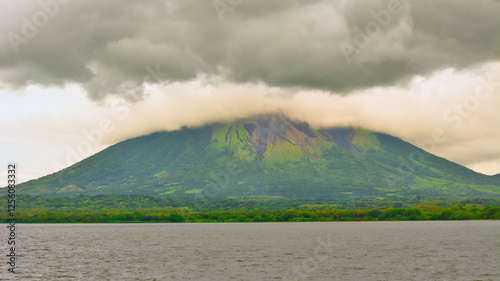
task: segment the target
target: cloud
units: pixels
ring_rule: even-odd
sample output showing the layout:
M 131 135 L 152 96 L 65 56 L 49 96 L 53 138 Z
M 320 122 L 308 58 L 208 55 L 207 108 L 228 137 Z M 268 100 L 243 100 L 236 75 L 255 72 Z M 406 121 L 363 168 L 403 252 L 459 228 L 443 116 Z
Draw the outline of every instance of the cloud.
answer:
M 196 127 L 216 122 L 226 122 L 259 114 L 281 112 L 296 120 L 307 122 L 313 127 L 322 128 L 345 126 L 361 127 L 373 131 L 387 133 L 405 140 L 430 152 L 467 166 L 473 167 L 481 171 L 483 163 L 486 172 L 492 173 L 494 166 L 500 164 L 500 133 L 498 129 L 500 117 L 500 97 L 498 93 L 500 86 L 500 63 L 486 65 L 473 71 L 458 71 L 454 69 L 446 69 L 434 73 L 427 78 L 416 77 L 406 86 L 377 87 L 353 92 L 349 95 L 331 95 L 328 91 L 312 90 L 301 90 L 291 95 L 281 87 L 269 87 L 263 84 L 246 84 L 222 83 L 216 86 L 200 81 L 160 86 L 151 86 L 148 90 L 152 93 L 149 98 L 130 106 L 130 118 L 115 121 L 116 130 L 104 137 L 105 142 L 112 143 L 153 132 L 177 130 L 183 127 Z
M 149 1 L 145 2 L 117 0 L 103 1 L 92 0 L 84 1 L 42 0 L 44 4 L 0 1 L 0 8 L 8 12 L 0 20 L 0 83 L 12 89 L 29 85 L 60 86 L 67 84 L 81 84 L 91 99 L 101 100 L 110 95 L 120 95 L 134 101 L 142 100 L 147 83 L 167 84 L 190 81 L 205 77 L 212 83 L 259 83 L 272 87 L 281 87 L 290 90 L 319 90 L 339 94 L 348 94 L 357 90 L 409 83 L 414 75 L 427 76 L 443 68 L 463 69 L 498 58 L 500 39 L 497 33 L 500 28 L 500 2 L 491 0 L 469 2 L 451 1 L 315 1 L 311 0 L 277 1 L 251 0 L 231 1 L 234 5 L 221 16 L 212 1 L 193 0 L 175 1 Z M 344 49 L 340 46 L 350 46 L 355 49 Z
M 498 93 L 500 77 L 500 63 L 488 64 L 474 70 L 457 71 L 451 68 L 436 72 L 428 77 L 416 77 L 406 86 L 377 87 L 353 92 L 349 95 L 331 95 L 328 91 L 314 90 L 297 90 L 291 95 L 287 89 L 259 84 L 249 84 L 218 82 L 216 86 L 202 79 L 195 81 L 173 83 L 166 85 L 147 85 L 148 98 L 135 102 L 127 102 L 118 97 L 107 97 L 98 104 L 85 99 L 85 93 L 75 85 L 61 90 L 43 89 L 39 86 L 29 86 L 22 96 L 0 90 L 1 130 L 10 133 L 0 139 L 0 149 L 7 159 L 22 163 L 24 180 L 52 173 L 120 141 L 158 131 L 179 129 L 184 126 L 195 127 L 215 122 L 227 122 L 252 115 L 280 111 L 299 121 L 307 121 L 314 127 L 357 126 L 399 137 L 427 150 L 435 129 L 442 130 L 445 140 L 434 140 L 431 152 L 483 173 L 494 174 L 499 172 L 500 162 L 500 133 L 498 129 L 500 117 L 500 97 Z M 477 99 L 477 106 L 471 97 L 476 97 L 476 88 L 486 92 L 479 92 L 484 99 Z M 459 104 L 467 114 L 463 118 L 455 109 Z M 444 114 L 450 110 L 454 118 L 450 120 L 444 119 Z M 486 96 L 487 88 L 493 88 L 491 94 Z M 484 87 L 484 81 L 489 81 L 488 87 Z

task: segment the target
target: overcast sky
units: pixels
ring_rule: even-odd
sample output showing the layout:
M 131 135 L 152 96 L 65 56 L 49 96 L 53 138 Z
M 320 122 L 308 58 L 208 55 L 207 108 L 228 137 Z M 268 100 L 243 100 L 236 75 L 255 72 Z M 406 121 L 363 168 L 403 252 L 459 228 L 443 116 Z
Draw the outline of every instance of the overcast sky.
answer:
M 19 1 L 0 0 L 0 154 L 3 163 L 18 162 L 21 181 L 36 178 L 56 171 L 122 140 L 161 130 L 174 130 L 184 126 L 197 126 L 216 121 L 227 121 L 256 114 L 280 111 L 295 119 L 305 121 L 316 127 L 357 126 L 394 135 L 436 154 L 485 174 L 500 174 L 500 1 L 425 1 L 402 1 L 228 0 L 136 1 L 118 0 L 98 1 L 94 0 L 78 1 L 59 0 Z

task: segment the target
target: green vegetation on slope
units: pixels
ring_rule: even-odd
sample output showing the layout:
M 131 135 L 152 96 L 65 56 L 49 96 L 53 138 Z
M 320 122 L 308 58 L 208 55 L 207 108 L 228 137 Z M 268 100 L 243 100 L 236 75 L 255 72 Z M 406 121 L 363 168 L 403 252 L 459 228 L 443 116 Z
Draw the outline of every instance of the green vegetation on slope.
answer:
M 387 135 L 349 128 L 337 128 L 325 130 L 314 130 L 305 124 L 295 123 L 281 116 L 264 116 L 239 121 L 229 124 L 219 124 L 170 132 L 156 133 L 118 143 L 64 170 L 18 186 L 18 193 L 22 195 L 39 195 L 45 197 L 88 195 L 155 195 L 177 200 L 209 199 L 235 197 L 264 196 L 269 197 L 280 196 L 289 200 L 304 199 L 349 200 L 404 200 L 418 196 L 433 199 L 500 198 L 500 178 L 481 175 L 461 166 L 423 151 L 399 139 Z

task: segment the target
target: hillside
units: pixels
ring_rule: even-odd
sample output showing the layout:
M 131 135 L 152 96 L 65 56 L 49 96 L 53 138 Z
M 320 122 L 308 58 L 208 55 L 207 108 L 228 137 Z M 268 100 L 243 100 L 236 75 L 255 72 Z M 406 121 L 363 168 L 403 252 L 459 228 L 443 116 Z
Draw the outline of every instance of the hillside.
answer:
M 311 129 L 307 124 L 294 122 L 281 115 L 270 115 L 236 121 L 229 124 L 215 124 L 197 128 L 188 128 L 171 132 L 160 132 L 120 142 L 62 171 L 19 185 L 18 192 L 22 194 L 49 196 L 62 196 L 108 194 L 150 194 L 182 199 L 195 197 L 216 198 L 262 196 L 309 199 L 394 199 L 414 197 L 451 199 L 500 197 L 500 178 L 476 173 L 464 167 L 428 153 L 398 138 L 357 128 Z

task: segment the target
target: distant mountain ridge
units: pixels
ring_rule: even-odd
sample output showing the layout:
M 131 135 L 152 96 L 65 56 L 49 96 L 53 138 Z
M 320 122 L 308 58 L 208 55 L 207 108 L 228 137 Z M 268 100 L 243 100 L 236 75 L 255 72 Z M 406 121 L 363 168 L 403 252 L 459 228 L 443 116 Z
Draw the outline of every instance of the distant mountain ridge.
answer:
M 442 158 L 430 154 L 398 138 L 357 128 L 312 129 L 305 123 L 295 122 L 282 115 L 262 115 L 225 124 L 216 124 L 170 132 L 160 132 L 120 142 L 68 168 L 48 176 L 19 185 L 19 193 L 46 196 L 69 196 L 79 194 L 151 194 L 183 199 L 198 196 L 213 198 L 260 196 L 280 196 L 285 198 L 360 199 L 375 199 L 379 198 L 396 199 L 416 196 L 449 199 L 500 197 L 500 177 L 483 175 Z

